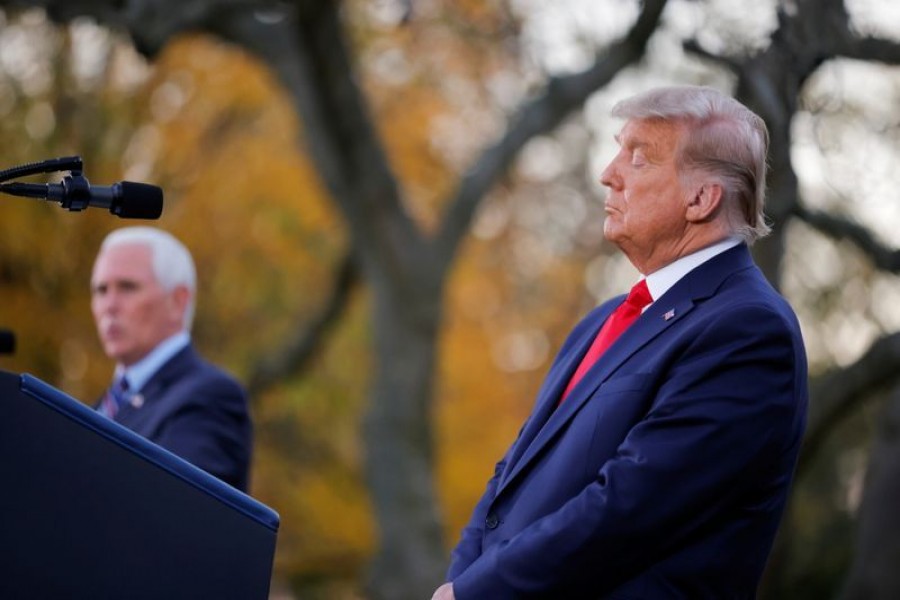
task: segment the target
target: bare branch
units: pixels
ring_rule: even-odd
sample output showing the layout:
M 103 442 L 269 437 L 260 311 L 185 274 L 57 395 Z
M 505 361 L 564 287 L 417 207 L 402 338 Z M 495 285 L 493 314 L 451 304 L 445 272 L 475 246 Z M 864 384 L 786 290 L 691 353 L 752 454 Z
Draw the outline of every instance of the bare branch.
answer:
M 236 14 L 248 15 L 269 10 L 277 10 L 283 5 L 269 0 L 186 0 L 178 4 L 178 10 L 173 10 L 170 2 L 162 0 L 0 0 L 0 6 L 15 8 L 43 7 L 51 19 L 59 23 L 66 23 L 78 17 L 88 16 L 109 27 L 126 31 L 134 42 L 136 50 L 148 58 L 154 58 L 173 36 L 191 30 L 215 30 L 217 22 L 231 18 Z
M 489 190 L 508 168 L 515 156 L 531 138 L 553 129 L 574 110 L 581 106 L 591 94 L 604 86 L 625 68 L 641 58 L 648 40 L 655 31 L 666 0 L 647 0 L 635 24 L 626 37 L 603 52 L 589 69 L 576 74 L 551 79 L 541 96 L 525 106 L 512 121 L 505 136 L 481 155 L 462 179 L 455 197 L 450 204 L 437 241 L 437 255 L 445 267 L 450 264 L 460 240 L 467 230 L 476 209 Z
M 842 56 L 860 60 L 881 62 L 885 64 L 896 65 L 900 64 L 900 44 L 893 41 L 870 37 L 855 40 L 844 48 L 841 53 Z
M 812 464 L 818 451 L 829 434 L 841 421 L 877 392 L 897 382 L 900 377 L 897 366 L 900 362 L 900 333 L 892 333 L 877 340 L 857 362 L 843 369 L 835 369 L 818 377 L 811 381 L 810 392 L 811 403 L 808 418 L 807 430 L 798 466 L 798 474 Z
M 268 388 L 280 382 L 288 376 L 297 375 L 310 364 L 311 359 L 317 355 L 322 345 L 324 336 L 348 306 L 351 293 L 356 287 L 359 281 L 359 274 L 351 252 L 345 257 L 336 270 L 336 276 L 330 297 L 325 303 L 320 314 L 303 328 L 297 328 L 283 346 L 271 352 L 252 368 L 247 385 L 249 396 L 255 399 Z
M 874 265 L 881 270 L 894 273 L 900 272 L 900 250 L 889 248 L 877 240 L 872 231 L 865 227 L 848 219 L 820 211 L 812 211 L 795 204 L 794 215 L 830 238 L 838 240 L 845 239 L 852 242 L 871 259 Z
M 692 38 L 683 42 L 682 46 L 685 51 L 689 53 L 694 54 L 701 58 L 706 59 L 723 66 L 736 73 L 740 72 L 743 62 L 734 58 L 715 54 L 702 47 L 698 41 Z

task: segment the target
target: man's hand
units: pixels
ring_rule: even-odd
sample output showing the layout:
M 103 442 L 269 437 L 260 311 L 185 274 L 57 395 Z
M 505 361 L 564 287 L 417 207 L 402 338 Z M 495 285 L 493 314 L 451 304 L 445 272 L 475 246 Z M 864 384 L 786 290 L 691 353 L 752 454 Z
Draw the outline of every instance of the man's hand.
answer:
M 452 583 L 445 583 L 437 589 L 433 595 L 431 600 L 455 600 L 455 596 L 453 590 Z

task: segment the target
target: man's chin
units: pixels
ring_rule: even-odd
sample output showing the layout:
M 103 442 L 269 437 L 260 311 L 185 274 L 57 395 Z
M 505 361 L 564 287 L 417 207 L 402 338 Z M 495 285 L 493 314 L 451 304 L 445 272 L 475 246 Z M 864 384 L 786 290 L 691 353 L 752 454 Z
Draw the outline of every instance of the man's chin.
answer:
M 604 225 L 603 234 L 605 239 L 610 243 L 617 245 L 622 238 L 620 229 L 614 224 L 611 224 L 608 218 Z
M 128 354 L 128 350 L 117 344 L 104 344 L 104 350 L 105 354 L 111 359 L 119 363 L 123 362 L 125 357 Z

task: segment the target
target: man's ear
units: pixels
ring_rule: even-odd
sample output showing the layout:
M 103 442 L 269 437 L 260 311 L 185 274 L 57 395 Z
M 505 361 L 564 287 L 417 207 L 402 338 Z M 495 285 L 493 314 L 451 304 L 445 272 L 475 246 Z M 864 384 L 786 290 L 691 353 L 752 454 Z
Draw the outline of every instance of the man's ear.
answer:
M 176 310 L 180 318 L 183 318 L 189 304 L 191 296 L 190 290 L 185 285 L 177 285 L 172 291 L 170 296 L 173 309 Z
M 723 192 L 721 185 L 713 182 L 705 182 L 696 188 L 693 195 L 687 203 L 686 218 L 688 222 L 699 223 L 711 220 L 717 213 L 721 204 Z

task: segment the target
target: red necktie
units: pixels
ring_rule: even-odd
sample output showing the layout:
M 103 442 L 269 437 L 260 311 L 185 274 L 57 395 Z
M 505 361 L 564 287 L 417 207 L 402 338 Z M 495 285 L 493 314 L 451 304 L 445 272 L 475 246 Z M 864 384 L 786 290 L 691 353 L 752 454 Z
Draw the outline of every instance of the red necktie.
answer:
M 643 308 L 652 302 L 652 297 L 647 287 L 646 279 L 642 279 L 631 290 L 625 301 L 620 305 L 615 310 L 605 322 L 573 375 L 560 399 L 560 403 L 569 393 L 606 350 L 641 314 Z

